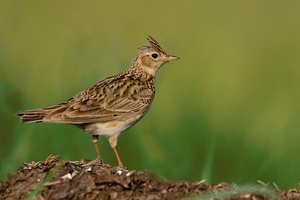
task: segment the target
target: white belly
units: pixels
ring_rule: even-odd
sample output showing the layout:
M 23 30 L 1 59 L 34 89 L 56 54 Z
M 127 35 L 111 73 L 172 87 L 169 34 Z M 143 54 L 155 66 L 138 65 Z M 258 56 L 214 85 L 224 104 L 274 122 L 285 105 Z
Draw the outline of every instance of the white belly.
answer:
M 138 122 L 140 118 L 139 117 L 132 119 L 128 119 L 124 121 L 117 121 L 119 120 L 102 123 L 94 123 L 89 125 L 85 127 L 85 131 L 86 131 L 93 135 L 98 135 L 110 137 L 113 136 L 117 136 Z

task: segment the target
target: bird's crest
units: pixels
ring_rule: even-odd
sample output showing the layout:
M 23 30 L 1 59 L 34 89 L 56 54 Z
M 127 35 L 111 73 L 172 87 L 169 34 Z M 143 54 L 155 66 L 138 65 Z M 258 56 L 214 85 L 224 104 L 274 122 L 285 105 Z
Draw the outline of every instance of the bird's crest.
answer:
M 149 36 L 147 38 L 152 48 L 153 48 L 162 53 L 167 55 L 167 54 L 162 48 L 160 45 L 153 37 Z

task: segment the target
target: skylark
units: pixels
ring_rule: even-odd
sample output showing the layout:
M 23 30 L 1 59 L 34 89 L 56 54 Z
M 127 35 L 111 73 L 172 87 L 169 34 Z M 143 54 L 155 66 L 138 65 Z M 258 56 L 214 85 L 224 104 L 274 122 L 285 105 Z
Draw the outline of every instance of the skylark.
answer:
M 94 85 L 79 93 L 65 102 L 51 106 L 17 113 L 23 123 L 43 122 L 52 123 L 64 123 L 73 125 L 84 130 L 92 135 L 92 140 L 95 146 L 97 154 L 96 162 L 102 162 L 98 146 L 98 136 L 100 135 L 109 137 L 110 145 L 113 149 L 118 161 L 119 167 L 123 167 L 121 160 L 116 148 L 118 137 L 122 132 L 128 129 L 138 122 L 146 113 L 150 107 L 155 94 L 155 78 L 157 70 L 163 65 L 170 61 L 179 59 L 178 57 L 169 55 L 164 51 L 156 40 L 149 35 L 147 38 L 151 46 L 143 46 L 139 48 L 136 55 L 132 61 L 131 66 L 126 70 L 117 75 L 98 81 Z

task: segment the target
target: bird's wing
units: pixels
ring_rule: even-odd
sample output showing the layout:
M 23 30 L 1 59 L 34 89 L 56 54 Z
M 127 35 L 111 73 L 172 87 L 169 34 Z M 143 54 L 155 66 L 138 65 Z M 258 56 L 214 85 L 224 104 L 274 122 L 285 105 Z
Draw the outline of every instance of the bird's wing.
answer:
M 75 96 L 65 103 L 61 104 L 61 106 L 55 109 L 45 117 L 43 121 L 48 122 L 79 124 L 86 123 L 105 122 L 123 118 L 126 116 L 133 115 L 138 113 L 143 114 L 147 111 L 151 104 L 154 96 L 154 91 L 148 88 L 141 86 L 133 81 L 129 84 L 128 82 L 117 89 L 108 87 L 105 83 L 100 82 Z

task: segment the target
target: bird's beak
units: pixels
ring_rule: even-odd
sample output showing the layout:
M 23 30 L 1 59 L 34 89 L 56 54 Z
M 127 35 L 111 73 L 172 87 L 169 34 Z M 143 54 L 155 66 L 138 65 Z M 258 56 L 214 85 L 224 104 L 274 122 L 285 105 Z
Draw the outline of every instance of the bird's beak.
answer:
M 170 55 L 168 55 L 166 59 L 167 61 L 171 61 L 179 59 L 179 57 Z

